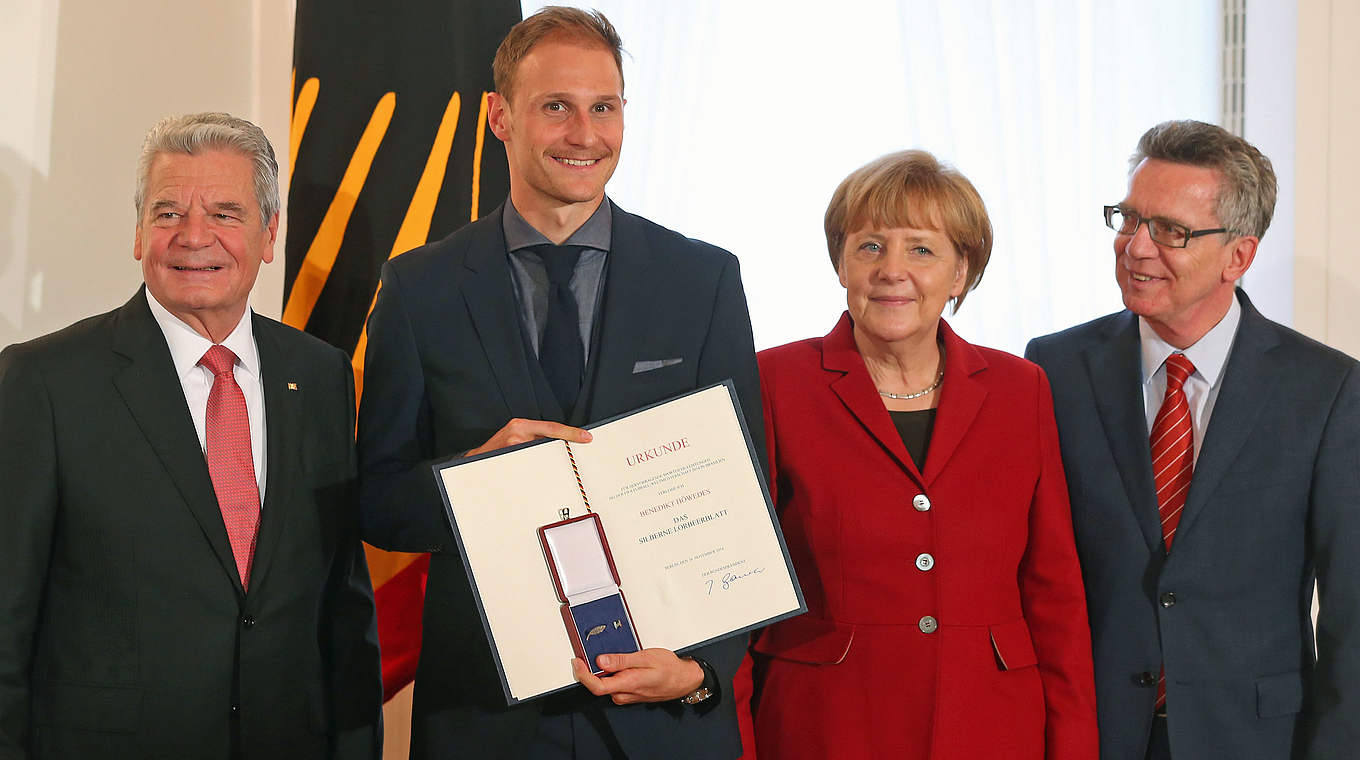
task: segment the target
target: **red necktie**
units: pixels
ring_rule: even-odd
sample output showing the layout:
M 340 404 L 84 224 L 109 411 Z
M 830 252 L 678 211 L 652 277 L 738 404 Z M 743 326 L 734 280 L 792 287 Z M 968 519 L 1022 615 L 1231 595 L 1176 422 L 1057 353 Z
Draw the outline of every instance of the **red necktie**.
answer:
M 207 463 L 243 587 L 247 586 L 260 518 L 260 498 L 253 462 L 249 420 L 243 394 L 234 377 L 235 354 L 223 346 L 214 344 L 198 362 L 214 374 L 214 381 L 207 400 L 205 434 Z
M 1194 365 L 1182 354 L 1171 354 L 1165 362 L 1167 383 L 1164 401 L 1155 419 L 1150 438 L 1154 477 L 1165 546 L 1169 552 L 1185 504 L 1193 473 L 1193 433 L 1189 404 L 1183 388 L 1184 383 L 1194 371 Z
M 1154 477 L 1165 548 L 1169 553 L 1184 508 L 1193 473 L 1193 431 L 1189 405 L 1183 386 L 1195 368 L 1188 358 L 1178 353 L 1174 353 L 1166 359 L 1166 391 L 1163 403 L 1155 419 L 1150 438 Z M 1160 713 L 1166 704 L 1164 667 L 1159 679 L 1155 710 Z

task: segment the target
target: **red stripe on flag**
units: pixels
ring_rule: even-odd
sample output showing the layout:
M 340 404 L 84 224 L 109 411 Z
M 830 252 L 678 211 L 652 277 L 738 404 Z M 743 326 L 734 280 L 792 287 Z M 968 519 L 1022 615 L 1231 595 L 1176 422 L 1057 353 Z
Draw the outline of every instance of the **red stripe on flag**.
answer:
M 423 602 L 429 564 L 429 555 L 423 555 L 405 567 L 375 589 L 375 598 L 381 654 L 384 701 L 389 700 L 414 680 L 420 652 Z

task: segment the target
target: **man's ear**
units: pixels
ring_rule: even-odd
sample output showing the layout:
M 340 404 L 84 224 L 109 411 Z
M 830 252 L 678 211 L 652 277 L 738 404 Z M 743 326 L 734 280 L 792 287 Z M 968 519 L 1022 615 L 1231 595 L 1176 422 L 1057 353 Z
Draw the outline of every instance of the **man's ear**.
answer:
M 496 92 L 488 92 L 487 96 L 488 114 L 488 123 L 494 135 L 504 143 L 509 135 L 510 110 L 509 104 L 504 96 Z
M 1236 239 L 1230 252 L 1229 258 L 1225 266 L 1222 277 L 1225 282 L 1235 282 L 1243 276 L 1252 263 L 1259 244 L 1259 238 L 1252 236 L 1243 236 Z
M 275 245 L 280 216 L 277 211 L 267 225 L 268 243 L 261 257 L 262 262 L 267 264 L 273 261 L 275 254 L 274 247 Z

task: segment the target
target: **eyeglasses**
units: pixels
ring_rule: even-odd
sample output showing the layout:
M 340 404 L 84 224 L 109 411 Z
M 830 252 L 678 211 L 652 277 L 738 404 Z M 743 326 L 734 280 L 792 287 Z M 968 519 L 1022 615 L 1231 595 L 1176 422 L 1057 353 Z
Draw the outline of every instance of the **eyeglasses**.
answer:
M 1134 235 L 1140 224 L 1146 223 L 1150 238 L 1155 242 L 1168 247 L 1179 248 L 1187 247 L 1192 239 L 1206 235 L 1229 232 L 1226 228 L 1220 228 L 1193 230 L 1183 225 L 1158 217 L 1144 218 L 1131 211 L 1122 209 L 1118 206 L 1107 205 L 1103 207 L 1106 225 L 1121 235 Z

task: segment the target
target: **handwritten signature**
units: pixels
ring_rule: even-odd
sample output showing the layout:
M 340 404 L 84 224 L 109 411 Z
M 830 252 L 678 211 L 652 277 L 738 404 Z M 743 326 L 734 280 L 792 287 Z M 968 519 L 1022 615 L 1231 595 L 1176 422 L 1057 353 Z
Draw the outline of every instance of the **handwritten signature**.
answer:
M 753 575 L 763 573 L 764 567 L 757 567 L 740 574 L 724 573 L 720 579 L 716 580 L 711 578 L 706 580 L 707 588 L 707 594 L 711 595 L 716 583 L 721 583 L 720 589 L 725 591 L 730 589 L 736 582 Z

